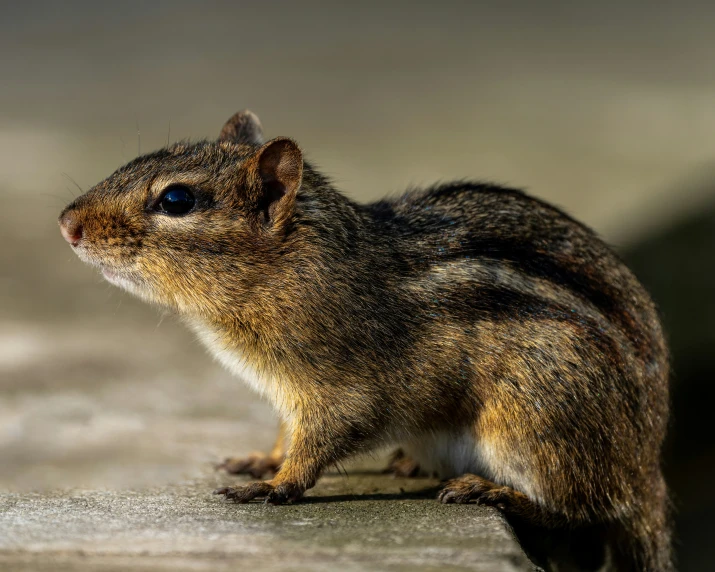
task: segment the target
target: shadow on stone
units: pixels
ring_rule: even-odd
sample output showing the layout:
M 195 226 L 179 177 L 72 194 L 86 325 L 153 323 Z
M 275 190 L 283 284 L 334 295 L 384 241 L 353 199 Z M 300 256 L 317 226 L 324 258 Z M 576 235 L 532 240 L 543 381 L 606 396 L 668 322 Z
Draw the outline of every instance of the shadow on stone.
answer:
M 304 497 L 300 503 L 310 504 L 340 502 L 361 501 L 384 501 L 407 500 L 416 500 L 435 499 L 441 487 L 430 487 L 425 489 L 416 491 L 407 491 L 399 493 L 378 493 L 356 494 L 347 494 L 327 495 Z
M 548 571 L 552 570 L 582 572 L 596 572 L 602 568 L 606 558 L 604 531 L 599 527 L 592 527 L 569 530 L 565 529 L 547 530 L 529 525 L 511 518 L 507 518 L 507 522 L 511 526 L 516 538 L 531 561 L 538 567 Z

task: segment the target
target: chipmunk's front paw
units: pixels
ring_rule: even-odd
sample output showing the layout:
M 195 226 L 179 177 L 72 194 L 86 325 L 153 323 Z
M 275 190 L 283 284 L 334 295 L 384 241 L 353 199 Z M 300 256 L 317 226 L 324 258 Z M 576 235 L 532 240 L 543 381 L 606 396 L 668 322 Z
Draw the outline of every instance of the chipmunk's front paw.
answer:
M 305 489 L 291 483 L 286 483 L 274 484 L 269 481 L 262 481 L 238 487 L 225 487 L 215 490 L 214 494 L 221 495 L 238 503 L 246 503 L 255 499 L 264 499 L 264 503 L 277 505 L 291 503 L 301 498 Z
M 405 454 L 405 453 L 401 448 L 394 451 L 390 457 L 388 465 L 383 471 L 383 473 L 392 474 L 396 477 L 407 478 L 412 478 L 420 475 L 420 466 L 415 460 Z
M 230 474 L 247 474 L 256 479 L 260 479 L 267 474 L 275 474 L 278 470 L 283 461 L 282 457 L 278 458 L 273 456 L 260 453 L 254 453 L 245 458 L 226 458 L 223 463 L 216 465 L 216 469 L 224 470 Z

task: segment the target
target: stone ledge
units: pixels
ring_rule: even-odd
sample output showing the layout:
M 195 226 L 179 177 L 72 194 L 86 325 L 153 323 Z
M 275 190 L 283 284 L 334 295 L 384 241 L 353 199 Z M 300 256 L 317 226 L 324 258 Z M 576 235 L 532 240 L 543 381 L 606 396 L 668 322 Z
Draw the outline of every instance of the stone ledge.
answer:
M 367 472 L 351 476 L 327 475 L 301 504 L 277 507 L 256 503 L 238 505 L 211 495 L 211 488 L 236 481 L 226 476 L 207 474 L 205 479 L 148 491 L 60 491 L 40 494 L 26 493 L 0 495 L 0 565 L 3 570 L 126 570 L 235 570 L 238 564 L 242 570 L 388 570 L 479 570 L 499 572 L 534 570 L 499 513 L 485 507 L 442 505 L 434 500 L 431 481 L 395 479 Z

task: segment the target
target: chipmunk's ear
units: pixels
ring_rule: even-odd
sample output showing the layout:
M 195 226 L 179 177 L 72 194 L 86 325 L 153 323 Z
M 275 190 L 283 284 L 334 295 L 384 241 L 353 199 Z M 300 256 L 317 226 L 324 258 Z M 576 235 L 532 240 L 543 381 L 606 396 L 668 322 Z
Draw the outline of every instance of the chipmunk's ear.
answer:
M 288 138 L 279 137 L 272 140 L 263 145 L 248 161 L 248 168 L 252 173 L 252 177 L 258 184 L 258 188 L 254 190 L 255 205 L 264 214 L 266 221 L 277 222 L 285 220 L 292 210 L 298 190 L 302 182 L 303 168 L 303 160 L 302 153 L 296 142 Z
M 264 141 L 261 123 L 259 119 L 255 114 L 248 110 L 244 110 L 236 113 L 227 121 L 223 127 L 219 136 L 219 141 L 230 141 L 257 146 L 262 145 Z

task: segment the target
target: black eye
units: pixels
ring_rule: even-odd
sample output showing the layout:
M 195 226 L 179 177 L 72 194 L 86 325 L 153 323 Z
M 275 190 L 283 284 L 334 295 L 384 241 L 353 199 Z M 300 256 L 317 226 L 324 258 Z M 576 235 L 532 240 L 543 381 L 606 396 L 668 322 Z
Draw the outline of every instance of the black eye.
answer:
M 157 210 L 173 215 L 182 215 L 191 211 L 195 204 L 195 197 L 189 188 L 181 185 L 172 185 L 164 191 L 157 205 Z

